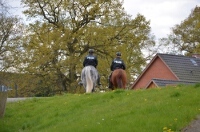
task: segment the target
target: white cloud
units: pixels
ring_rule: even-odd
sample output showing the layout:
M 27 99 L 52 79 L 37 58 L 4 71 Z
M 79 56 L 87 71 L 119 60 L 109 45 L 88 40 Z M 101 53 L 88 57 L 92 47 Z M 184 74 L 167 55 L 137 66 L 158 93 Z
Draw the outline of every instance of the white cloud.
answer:
M 147 20 L 150 20 L 152 29 L 152 33 L 156 35 L 156 38 L 168 37 L 166 36 L 170 33 L 172 26 L 173 28 L 176 24 L 180 24 L 181 22 L 182 21 L 188 17 L 191 12 L 191 10 L 195 8 L 195 6 L 199 5 L 199 0 L 141 0 L 124 0 L 124 7 L 128 14 L 132 15 L 133 18 L 139 13 L 143 15 L 144 15 Z
M 200 0 L 124 0 L 124 4 L 125 10 L 128 14 L 132 15 L 133 19 L 139 13 L 145 16 L 145 18 L 151 22 L 152 33 L 158 38 L 167 37 L 171 30 L 169 30 L 177 24 L 180 24 L 183 20 L 187 18 L 191 12 L 191 10 L 195 8 L 195 6 L 199 5 L 200 7 Z M 11 5 L 15 7 L 12 13 L 21 17 L 25 19 L 24 15 L 21 13 L 23 9 L 21 5 L 20 4 L 20 0 L 8 0 L 8 1 Z

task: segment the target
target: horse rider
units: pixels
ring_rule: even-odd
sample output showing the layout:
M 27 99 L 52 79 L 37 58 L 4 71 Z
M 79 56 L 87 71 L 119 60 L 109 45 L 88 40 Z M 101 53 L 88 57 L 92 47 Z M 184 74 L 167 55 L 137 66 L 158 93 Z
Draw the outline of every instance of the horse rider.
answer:
M 98 64 L 98 60 L 96 56 L 94 54 L 94 49 L 89 49 L 89 53 L 85 58 L 83 62 L 83 66 L 85 67 L 86 66 L 90 66 L 88 65 L 93 66 L 96 68 Z M 101 85 L 100 81 L 100 77 L 98 73 L 98 75 L 97 84 L 100 85 Z M 80 85 L 84 84 L 82 83 L 84 82 L 79 82 Z
M 108 80 L 109 84 L 109 88 L 112 88 L 113 87 L 113 83 L 112 85 L 110 78 L 111 80 L 112 73 L 113 71 L 117 69 L 121 69 L 125 70 L 126 68 L 126 67 L 123 60 L 121 58 L 121 52 L 117 52 L 116 54 L 116 58 L 112 61 L 110 68 L 111 70 L 112 71 L 110 75 L 109 76 Z

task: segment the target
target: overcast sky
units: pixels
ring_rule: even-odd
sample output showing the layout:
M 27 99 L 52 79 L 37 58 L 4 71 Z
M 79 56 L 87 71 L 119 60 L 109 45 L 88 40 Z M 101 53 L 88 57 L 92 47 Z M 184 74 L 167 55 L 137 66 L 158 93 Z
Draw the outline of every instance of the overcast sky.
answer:
M 152 34 L 156 35 L 156 39 L 164 37 L 167 37 L 167 34 L 169 34 L 171 30 L 169 29 L 175 26 L 176 24 L 180 24 L 183 20 L 187 18 L 191 12 L 191 10 L 195 8 L 197 5 L 200 6 L 200 0 L 124 0 L 124 7 L 128 14 L 132 15 L 134 19 L 138 13 L 144 15 L 147 20 L 150 20 L 152 30 Z M 20 7 L 20 0 L 9 0 L 7 1 L 12 2 L 15 7 L 19 7 L 15 9 L 14 13 L 18 15 L 20 15 L 22 10 Z
M 187 18 L 191 12 L 191 10 L 195 8 L 197 5 L 200 6 L 200 0 L 124 0 L 124 7 L 128 14 L 132 15 L 133 18 L 139 13 L 143 15 L 144 15 L 147 20 L 150 20 L 152 31 L 152 33 L 156 36 L 157 40 L 158 38 L 167 37 L 167 34 L 170 34 L 171 30 L 169 30 L 177 24 L 180 24 L 183 20 Z

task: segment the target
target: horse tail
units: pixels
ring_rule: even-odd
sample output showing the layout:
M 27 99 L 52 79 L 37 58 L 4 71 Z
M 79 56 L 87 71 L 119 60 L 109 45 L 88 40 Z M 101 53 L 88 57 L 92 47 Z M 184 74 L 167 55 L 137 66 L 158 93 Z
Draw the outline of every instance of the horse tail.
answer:
M 123 78 L 122 76 L 123 88 L 125 89 L 126 88 L 127 80 L 126 72 L 125 71 L 121 71 L 124 72 L 122 74 Z
M 117 79 L 117 84 L 118 88 L 122 88 L 123 86 L 122 78 L 124 78 L 122 76 L 123 74 L 121 70 L 120 69 Z
M 93 89 L 93 83 L 92 79 L 91 68 L 89 67 L 87 67 L 85 75 L 86 75 L 86 85 L 87 83 L 86 88 L 86 93 L 91 93 Z
M 117 84 L 118 88 L 122 88 L 123 84 L 122 83 L 122 79 L 121 78 L 117 78 Z

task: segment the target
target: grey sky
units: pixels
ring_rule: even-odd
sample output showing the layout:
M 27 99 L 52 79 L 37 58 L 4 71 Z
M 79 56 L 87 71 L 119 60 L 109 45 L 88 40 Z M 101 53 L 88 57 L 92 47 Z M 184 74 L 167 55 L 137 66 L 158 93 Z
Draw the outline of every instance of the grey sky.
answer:
M 128 14 L 132 15 L 133 18 L 139 13 L 145 16 L 145 18 L 151 22 L 152 34 L 154 34 L 155 35 L 157 39 L 164 37 L 167 37 L 167 34 L 169 34 L 171 30 L 169 29 L 175 26 L 175 24 L 180 24 L 183 20 L 187 18 L 191 12 L 191 10 L 195 8 L 196 5 L 200 6 L 200 0 L 124 0 L 124 7 Z M 13 12 L 14 14 L 22 16 L 21 11 L 23 10 L 20 6 L 20 0 L 7 0 L 13 5 L 11 6 L 17 7 Z
M 195 8 L 197 5 L 200 6 L 200 0 L 124 0 L 124 7 L 128 14 L 132 15 L 133 19 L 138 13 L 143 14 L 148 21 L 149 19 L 151 23 L 152 33 L 156 36 L 157 40 L 158 38 L 167 37 L 167 34 L 169 34 L 171 30 L 169 29 L 175 26 L 176 24 L 180 24 L 183 20 L 187 18 L 191 12 L 191 10 Z

